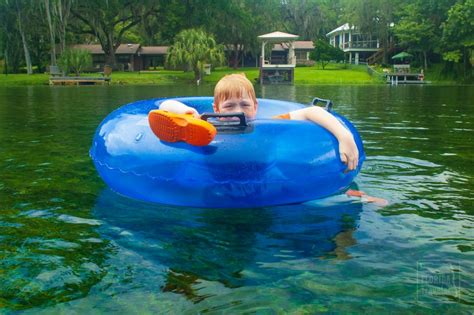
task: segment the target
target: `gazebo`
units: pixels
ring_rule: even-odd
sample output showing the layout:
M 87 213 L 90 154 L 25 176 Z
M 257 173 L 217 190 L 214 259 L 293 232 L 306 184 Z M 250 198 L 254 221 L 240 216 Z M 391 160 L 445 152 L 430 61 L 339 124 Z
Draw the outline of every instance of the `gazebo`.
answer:
M 262 40 L 260 64 L 260 84 L 293 84 L 294 80 L 294 71 L 296 64 L 296 60 L 294 50 L 294 41 L 300 37 L 297 35 L 276 31 L 274 32 L 258 36 L 259 39 Z M 265 48 L 266 44 L 270 44 L 270 51 L 272 51 L 273 46 L 276 44 L 281 44 L 288 47 L 288 56 L 285 64 L 272 64 L 271 60 L 265 60 Z

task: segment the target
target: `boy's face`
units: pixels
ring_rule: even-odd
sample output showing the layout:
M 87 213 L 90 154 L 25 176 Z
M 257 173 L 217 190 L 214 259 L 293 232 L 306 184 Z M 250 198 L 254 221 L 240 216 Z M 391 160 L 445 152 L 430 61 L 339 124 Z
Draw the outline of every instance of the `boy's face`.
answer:
M 223 101 L 219 104 L 213 104 L 214 110 L 217 113 L 228 113 L 243 112 L 247 119 L 251 120 L 255 119 L 258 107 L 258 103 L 251 98 L 246 91 L 243 91 L 241 97 L 235 97 L 227 99 Z

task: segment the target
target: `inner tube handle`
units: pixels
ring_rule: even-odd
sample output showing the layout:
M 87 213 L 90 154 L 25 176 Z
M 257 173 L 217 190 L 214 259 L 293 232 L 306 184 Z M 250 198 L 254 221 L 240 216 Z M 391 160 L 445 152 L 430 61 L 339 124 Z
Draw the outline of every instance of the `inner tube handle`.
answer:
M 327 99 L 321 99 L 323 98 L 314 97 L 310 105 L 316 105 L 321 102 L 321 103 L 325 103 L 325 109 L 330 112 L 331 111 L 332 111 L 333 104 L 331 100 Z
M 208 121 L 208 118 L 222 118 L 235 117 L 239 118 L 239 124 L 236 124 L 236 121 L 221 121 L 213 123 L 214 126 L 218 127 L 222 126 L 229 127 L 247 127 L 248 125 L 245 115 L 243 112 L 237 112 L 235 113 L 204 113 L 201 115 L 201 119 L 207 121 Z

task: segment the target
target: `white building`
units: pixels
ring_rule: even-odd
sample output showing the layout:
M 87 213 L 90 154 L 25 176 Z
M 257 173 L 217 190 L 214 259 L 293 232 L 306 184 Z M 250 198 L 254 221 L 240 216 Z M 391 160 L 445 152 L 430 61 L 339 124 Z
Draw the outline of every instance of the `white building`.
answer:
M 350 63 L 360 64 L 358 62 L 367 62 L 370 57 L 381 52 L 380 41 L 373 35 L 361 33 L 357 28 L 346 23 L 326 34 L 329 39 L 331 46 L 338 47 L 348 55 L 348 59 Z

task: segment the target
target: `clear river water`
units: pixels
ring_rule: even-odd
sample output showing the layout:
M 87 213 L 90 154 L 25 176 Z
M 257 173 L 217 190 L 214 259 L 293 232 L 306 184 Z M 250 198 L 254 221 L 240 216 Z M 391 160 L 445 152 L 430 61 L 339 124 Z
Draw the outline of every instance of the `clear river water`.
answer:
M 232 314 L 397 313 L 471 314 L 474 306 L 474 86 L 257 86 L 257 96 L 309 103 L 314 96 L 333 99 L 336 110 L 356 125 L 364 141 L 367 159 L 352 188 L 389 200 L 389 206 L 382 207 L 342 195 L 295 205 L 250 209 L 196 209 L 144 203 L 120 196 L 109 190 L 96 173 L 88 153 L 95 129 L 108 113 L 123 104 L 142 99 L 169 96 L 211 95 L 213 86 L 174 86 L 36 87 L 0 87 L 0 313 L 62 314 Z

